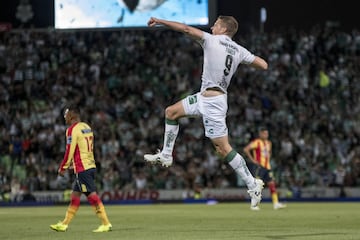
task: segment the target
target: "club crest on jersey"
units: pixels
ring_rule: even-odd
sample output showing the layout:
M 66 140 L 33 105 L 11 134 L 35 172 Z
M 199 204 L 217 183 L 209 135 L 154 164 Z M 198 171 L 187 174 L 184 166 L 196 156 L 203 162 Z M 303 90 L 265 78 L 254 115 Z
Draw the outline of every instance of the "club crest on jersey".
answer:
M 90 133 L 93 131 L 90 129 L 83 129 L 80 131 L 84 134 Z
M 71 144 L 72 140 L 72 136 L 68 136 L 67 139 L 67 144 Z

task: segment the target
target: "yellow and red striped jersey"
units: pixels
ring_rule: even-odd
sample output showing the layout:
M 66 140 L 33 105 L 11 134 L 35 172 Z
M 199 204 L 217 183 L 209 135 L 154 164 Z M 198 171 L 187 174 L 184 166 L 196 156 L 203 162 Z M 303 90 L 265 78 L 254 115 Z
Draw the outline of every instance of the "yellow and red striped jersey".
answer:
M 271 143 L 269 140 L 263 140 L 259 138 L 258 138 L 256 139 L 255 139 L 249 144 L 251 149 L 252 149 L 252 153 L 255 160 L 257 162 L 263 167 L 270 170 L 271 168 L 270 161 L 272 144 Z
M 64 170 L 69 168 L 72 163 L 75 173 L 78 173 L 96 167 L 94 158 L 93 149 L 93 141 L 94 139 L 93 132 L 89 125 L 83 122 L 76 122 L 69 127 L 66 131 L 66 148 L 64 158 L 60 165 L 60 170 Z

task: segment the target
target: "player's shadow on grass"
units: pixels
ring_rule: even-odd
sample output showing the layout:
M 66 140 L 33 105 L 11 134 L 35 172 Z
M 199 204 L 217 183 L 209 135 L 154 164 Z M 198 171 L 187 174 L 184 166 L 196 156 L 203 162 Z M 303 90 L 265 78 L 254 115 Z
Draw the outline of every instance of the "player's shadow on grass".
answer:
M 331 233 L 328 232 L 324 233 L 312 233 L 306 234 L 293 234 L 279 235 L 265 236 L 265 238 L 270 239 L 282 240 L 285 239 L 297 239 L 299 237 L 305 237 L 320 236 L 324 236 L 324 237 L 329 235 L 333 236 L 334 235 L 344 235 L 344 233 Z M 263 235 L 262 237 L 264 237 Z

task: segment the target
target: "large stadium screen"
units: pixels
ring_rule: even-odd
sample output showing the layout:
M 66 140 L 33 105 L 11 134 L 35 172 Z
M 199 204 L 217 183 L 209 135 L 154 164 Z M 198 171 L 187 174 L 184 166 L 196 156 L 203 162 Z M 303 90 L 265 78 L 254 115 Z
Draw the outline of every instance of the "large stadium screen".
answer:
M 153 16 L 158 18 L 162 18 L 180 22 L 190 25 L 199 26 L 208 26 L 214 14 L 214 0 L 55 0 L 54 4 L 55 16 L 55 29 L 83 29 L 106 28 L 124 28 L 145 27 L 149 18 Z

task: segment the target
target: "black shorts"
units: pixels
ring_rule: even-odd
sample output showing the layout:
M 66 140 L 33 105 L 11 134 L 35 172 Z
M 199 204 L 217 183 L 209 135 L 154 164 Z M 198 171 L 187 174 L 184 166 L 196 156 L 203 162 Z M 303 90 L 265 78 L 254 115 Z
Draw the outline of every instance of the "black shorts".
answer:
M 269 182 L 274 180 L 273 172 L 272 171 L 260 166 L 255 164 L 251 162 L 247 162 L 248 167 L 250 171 L 253 175 L 254 177 L 262 179 L 265 183 Z
M 88 193 L 95 192 L 96 190 L 95 178 L 96 168 L 92 168 L 76 174 L 76 178 L 73 184 L 73 191 L 84 193 Z

